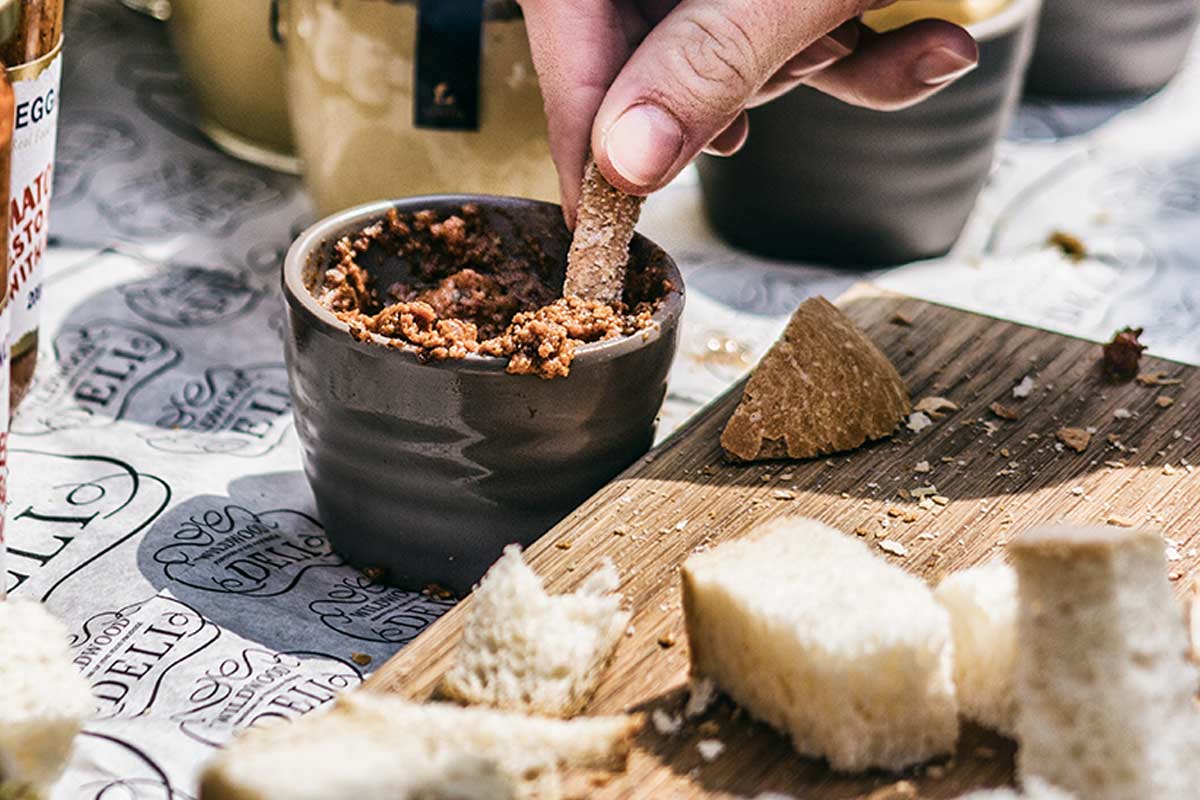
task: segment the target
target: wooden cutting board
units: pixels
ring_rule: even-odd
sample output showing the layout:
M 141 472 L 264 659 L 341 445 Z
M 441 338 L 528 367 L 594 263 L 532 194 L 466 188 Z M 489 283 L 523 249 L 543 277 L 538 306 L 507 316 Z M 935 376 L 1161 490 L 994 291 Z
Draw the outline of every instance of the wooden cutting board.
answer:
M 1182 381 L 1173 385 L 1107 384 L 1100 377 L 1096 344 L 857 286 L 838 303 L 887 353 L 908 383 L 914 402 L 926 396 L 945 396 L 962 407 L 918 434 L 903 429 L 893 438 L 829 460 L 737 466 L 724 462 L 717 439 L 742 390 L 736 386 L 564 520 L 528 550 L 530 561 L 554 592 L 572 590 L 606 555 L 613 558 L 623 577 L 622 590 L 634 609 L 633 634 L 626 638 L 588 710 L 592 713 L 682 708 L 688 665 L 677 573 L 681 562 L 695 549 L 742 535 L 750 526 L 785 513 L 811 516 L 874 543 L 898 542 L 906 555 L 878 554 L 930 580 L 1004 554 L 1004 544 L 1028 527 L 1050 521 L 1151 525 L 1173 540 L 1168 568 L 1182 593 L 1200 564 L 1200 475 L 1188 464 L 1200 462 L 1200 376 L 1196 368 L 1146 357 L 1142 371 Z M 952 798 L 969 789 L 1009 783 L 1013 775 L 1014 744 L 985 731 L 965 726 L 955 757 L 897 774 L 834 775 L 823 762 L 795 756 L 785 739 L 739 714 L 725 700 L 710 711 L 705 733 L 692 723 L 671 737 L 645 726 L 626 773 L 589 793 L 596 798 L 731 798 L 775 790 L 809 800 L 919 796 L 886 789 L 904 778 L 925 798 Z M 470 604 L 469 597 L 375 673 L 368 687 L 426 699 L 444 671 Z M 1060 446 L 1054 434 L 1064 426 L 1096 429 L 1083 453 Z M 695 746 L 703 738 L 719 738 L 727 748 L 709 764 Z M 938 501 L 925 509 L 901 493 L 935 485 Z M 1027 399 L 1015 399 L 1011 390 L 1028 374 L 1037 384 Z M 988 409 L 996 401 L 1018 412 L 1020 419 L 1007 421 Z

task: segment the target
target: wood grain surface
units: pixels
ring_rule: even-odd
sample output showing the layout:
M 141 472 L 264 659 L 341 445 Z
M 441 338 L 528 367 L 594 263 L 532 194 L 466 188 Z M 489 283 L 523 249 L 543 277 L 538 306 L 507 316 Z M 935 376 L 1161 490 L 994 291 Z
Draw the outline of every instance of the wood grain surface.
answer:
M 810 516 L 906 554 L 878 553 L 934 583 L 946 573 L 1003 556 L 1005 543 L 1031 525 L 1057 520 L 1156 527 L 1172 540 L 1167 568 L 1182 593 L 1200 564 L 1200 477 L 1190 464 L 1200 463 L 1200 375 L 1191 367 L 1146 357 L 1142 369 L 1182 383 L 1109 385 L 1100 377 L 1098 345 L 859 286 L 838 303 L 894 361 L 916 401 L 928 396 L 946 397 L 961 406 L 918 434 L 902 428 L 893 438 L 829 460 L 737 466 L 724 461 L 717 439 L 741 392 L 736 386 L 529 548 L 529 559 L 554 592 L 570 590 L 606 555 L 613 558 L 623 577 L 622 589 L 634 612 L 633 627 L 588 709 L 589 713 L 683 708 L 688 662 L 680 605 L 678 567 L 692 551 L 740 535 L 759 522 L 787 513 Z M 733 798 L 774 790 L 809 800 L 907 797 L 952 798 L 966 790 L 1012 781 L 1014 744 L 990 733 L 965 725 L 957 755 L 898 774 L 833 775 L 823 762 L 796 756 L 784 739 L 721 701 L 703 718 L 666 737 L 647 724 L 626 772 L 588 794 L 606 798 Z M 428 697 L 445 669 L 470 603 L 469 597 L 374 674 L 367 686 L 416 698 Z M 1055 440 L 1062 427 L 1094 428 L 1087 448 L 1079 453 Z M 715 737 L 726 749 L 712 762 L 703 761 L 695 745 Z M 1016 399 L 1011 390 L 1027 375 L 1037 384 L 1026 399 Z M 913 491 L 935 486 L 937 498 L 919 506 Z M 1020 418 L 1004 420 L 989 408 L 998 401 Z M 909 780 L 917 793 L 894 784 Z

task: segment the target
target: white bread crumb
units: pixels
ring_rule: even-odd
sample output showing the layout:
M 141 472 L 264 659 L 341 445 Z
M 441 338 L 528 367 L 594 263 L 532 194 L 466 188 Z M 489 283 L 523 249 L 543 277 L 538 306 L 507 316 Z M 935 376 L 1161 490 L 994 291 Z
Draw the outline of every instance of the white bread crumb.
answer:
M 706 762 L 711 762 L 718 758 L 725 750 L 725 744 L 721 741 L 717 739 L 705 739 L 697 742 L 697 749 L 702 759 Z
M 660 735 L 667 736 L 673 735 L 679 732 L 683 724 L 683 718 L 678 715 L 673 715 L 660 708 L 655 708 L 651 714 L 651 720 L 655 729 Z
M 932 425 L 932 421 L 926 413 L 917 411 L 910 414 L 905 423 L 906 427 L 914 433 L 918 433 Z

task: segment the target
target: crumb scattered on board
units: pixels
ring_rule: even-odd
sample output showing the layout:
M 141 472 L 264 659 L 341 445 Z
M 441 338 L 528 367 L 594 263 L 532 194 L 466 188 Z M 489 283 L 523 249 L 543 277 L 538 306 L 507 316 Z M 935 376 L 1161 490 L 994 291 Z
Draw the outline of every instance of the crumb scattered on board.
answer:
M 908 781 L 900 781 L 898 782 L 878 789 L 866 796 L 865 800 L 916 800 L 919 796 L 918 790 L 914 784 Z
M 1139 384 L 1146 386 L 1172 386 L 1182 384 L 1182 380 L 1177 378 L 1169 378 L 1165 372 L 1157 371 L 1156 372 L 1142 373 L 1138 374 L 1136 379 Z
M 1015 421 L 1020 419 L 1020 413 L 1016 410 L 999 402 L 994 402 L 990 404 L 989 409 L 993 414 L 999 418 L 1011 421 Z
M 725 745 L 720 739 L 705 739 L 697 742 L 697 749 L 702 759 L 706 762 L 711 762 L 718 758 L 725 749 Z
M 928 417 L 936 419 L 944 415 L 944 413 L 958 411 L 960 407 L 956 403 L 946 398 L 938 396 L 930 396 L 921 399 L 914 407 L 914 411 L 928 415 Z
M 905 425 L 911 432 L 918 433 L 932 425 L 932 421 L 929 416 L 922 412 L 918 411 L 910 414 L 905 421 Z
M 660 708 L 655 708 L 651 714 L 651 721 L 655 729 L 660 735 L 669 736 L 679 732 L 683 724 L 683 718 L 678 715 L 671 714 Z
M 1082 452 L 1086 450 L 1091 440 L 1091 435 L 1087 430 L 1073 427 L 1060 428 L 1056 433 L 1056 438 L 1066 446 L 1077 452 Z
M 1122 383 L 1134 380 L 1138 375 L 1138 367 L 1142 354 L 1147 348 L 1138 340 L 1143 332 L 1142 328 L 1126 327 L 1116 333 L 1111 341 L 1102 347 L 1102 367 L 1105 375 L 1110 381 Z

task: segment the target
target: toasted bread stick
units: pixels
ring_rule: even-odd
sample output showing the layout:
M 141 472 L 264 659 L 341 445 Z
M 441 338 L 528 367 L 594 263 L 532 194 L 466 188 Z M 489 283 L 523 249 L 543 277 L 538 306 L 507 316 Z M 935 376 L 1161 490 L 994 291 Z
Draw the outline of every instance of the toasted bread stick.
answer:
M 569 252 L 564 291 L 564 296 L 609 303 L 619 302 L 623 294 L 625 270 L 629 257 L 629 247 L 640 213 L 643 198 L 626 194 L 615 188 L 601 175 L 593 160 L 589 159 L 586 165 L 574 234 Z

